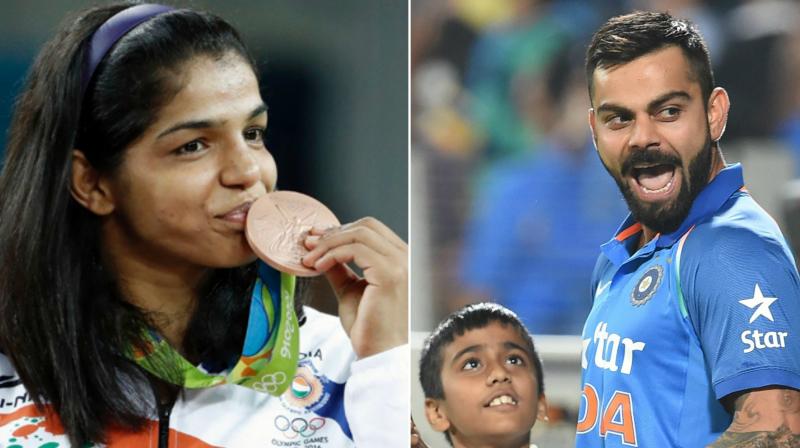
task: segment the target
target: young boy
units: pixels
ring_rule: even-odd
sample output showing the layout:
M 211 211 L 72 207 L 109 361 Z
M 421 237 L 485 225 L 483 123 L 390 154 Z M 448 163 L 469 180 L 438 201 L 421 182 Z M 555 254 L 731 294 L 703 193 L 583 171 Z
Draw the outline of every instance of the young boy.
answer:
M 453 313 L 443 320 L 426 340 L 420 359 L 420 380 L 426 397 L 425 406 L 427 419 L 433 428 L 444 433 L 449 443 L 456 448 L 477 446 L 499 448 L 520 448 L 529 446 L 530 431 L 537 418 L 546 420 L 547 407 L 544 392 L 541 363 L 528 331 L 512 311 L 493 303 L 480 303 L 467 306 Z

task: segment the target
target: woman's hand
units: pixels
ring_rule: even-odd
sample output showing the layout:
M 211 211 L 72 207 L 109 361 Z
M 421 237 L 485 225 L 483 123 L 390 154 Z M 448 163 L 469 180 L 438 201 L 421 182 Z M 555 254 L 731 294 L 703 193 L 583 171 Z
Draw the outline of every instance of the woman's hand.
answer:
M 304 243 L 310 251 L 303 259 L 303 264 L 324 273 L 336 294 L 339 302 L 339 316 L 345 330 L 349 336 L 355 352 L 360 359 L 389 349 L 407 343 L 408 325 L 408 248 L 406 243 L 384 224 L 373 218 L 364 218 L 355 222 L 331 229 L 312 229 Z M 351 262 L 363 271 L 363 279 L 346 265 Z

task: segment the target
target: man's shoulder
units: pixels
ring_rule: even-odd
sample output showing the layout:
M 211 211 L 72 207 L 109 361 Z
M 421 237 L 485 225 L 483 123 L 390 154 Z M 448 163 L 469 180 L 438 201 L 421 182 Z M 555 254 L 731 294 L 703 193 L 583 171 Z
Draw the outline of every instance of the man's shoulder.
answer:
M 770 283 L 772 288 L 782 287 L 781 292 L 798 278 L 794 257 L 777 224 L 746 192 L 737 192 L 713 215 L 699 222 L 688 234 L 678 255 L 680 269 L 679 276 L 687 294 L 687 299 L 691 301 L 695 294 L 707 294 L 718 295 L 724 290 L 727 296 L 752 294 L 755 282 L 763 286 Z
M 725 257 L 737 254 L 746 254 L 751 251 L 768 249 L 789 252 L 788 246 L 783 235 L 774 219 L 746 192 L 737 192 L 715 213 L 698 222 L 687 237 L 685 246 L 684 254 L 692 256 L 711 257 Z

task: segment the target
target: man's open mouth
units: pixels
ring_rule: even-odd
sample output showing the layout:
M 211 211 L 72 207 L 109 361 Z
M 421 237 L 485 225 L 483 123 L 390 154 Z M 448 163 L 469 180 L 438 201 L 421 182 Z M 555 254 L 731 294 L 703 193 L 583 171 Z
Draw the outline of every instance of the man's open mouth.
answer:
M 641 165 L 633 167 L 630 174 L 645 194 L 657 194 L 666 192 L 670 190 L 673 184 L 675 177 L 676 166 L 672 164 L 653 164 L 649 165 Z

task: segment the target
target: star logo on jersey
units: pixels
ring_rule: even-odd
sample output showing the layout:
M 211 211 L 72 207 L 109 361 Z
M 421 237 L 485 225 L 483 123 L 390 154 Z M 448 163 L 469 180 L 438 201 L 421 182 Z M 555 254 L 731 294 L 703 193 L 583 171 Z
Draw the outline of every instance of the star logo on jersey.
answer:
M 753 297 L 752 298 L 740 300 L 739 302 L 751 309 L 756 309 L 750 318 L 749 323 L 753 323 L 759 316 L 763 316 L 774 323 L 774 319 L 770 309 L 771 304 L 777 300 L 777 297 L 764 297 L 759 285 L 756 283 Z

